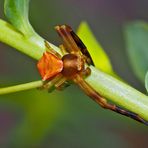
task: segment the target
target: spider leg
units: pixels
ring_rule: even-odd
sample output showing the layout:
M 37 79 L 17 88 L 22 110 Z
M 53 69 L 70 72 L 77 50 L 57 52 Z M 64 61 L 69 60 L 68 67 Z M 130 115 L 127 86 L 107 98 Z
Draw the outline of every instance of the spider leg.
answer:
M 89 67 L 85 67 L 87 68 L 85 69 L 79 73 L 81 75 L 79 76 L 85 77 L 89 76 L 91 73 L 91 69 Z
M 70 33 L 75 41 L 78 47 L 79 47 L 85 58 L 87 63 L 87 64 L 91 65 L 89 64 L 94 65 L 93 60 L 92 60 L 90 55 L 87 49 L 87 48 L 82 41 L 75 32 L 71 29 L 69 29 L 70 31 Z
M 55 88 L 58 90 L 62 90 L 67 87 L 70 86 L 70 83 L 66 81 L 68 80 L 61 74 L 59 74 L 57 75 L 50 80 L 43 81 L 43 85 L 37 89 L 43 90 L 44 89 L 49 91 L 47 92 L 52 92 L 54 89 Z
M 74 77 L 76 78 L 73 78 L 73 81 L 78 84 L 81 89 L 90 97 L 98 104 L 102 107 L 106 109 L 108 109 L 121 114 L 131 118 L 145 124 L 146 125 L 148 125 L 148 121 L 146 121 L 141 117 L 137 114 L 127 110 L 121 108 L 113 104 L 108 103 L 106 99 L 104 98 L 99 94 L 90 86 L 86 83 L 84 79 L 78 74 Z
M 68 83 L 69 82 L 65 82 L 68 80 L 64 77 L 63 77 L 58 81 L 57 82 L 55 85 L 55 88 L 58 90 L 62 90 L 66 87 L 69 86 Z
M 65 55 L 67 52 L 65 46 L 61 44 L 60 46 L 59 44 L 59 48 L 60 48 L 63 55 Z
M 79 53 L 80 54 L 81 53 L 80 50 L 72 36 L 71 37 L 70 31 L 70 27 L 65 25 L 61 25 L 63 26 L 56 26 L 55 28 L 57 32 L 60 36 L 61 37 L 65 47 L 66 47 L 67 52 L 70 53 Z
M 62 39 L 63 42 L 65 47 L 66 47 L 66 49 L 69 53 L 73 53 L 76 54 L 76 53 L 82 56 L 83 56 L 84 60 L 88 63 L 87 64 L 91 65 L 90 64 L 94 65 L 90 55 L 86 47 L 81 40 L 74 32 L 71 27 L 66 25 L 61 25 L 63 26 L 56 26 L 55 28 L 58 33 Z
M 62 57 L 59 53 L 52 49 L 52 48 L 46 40 L 44 40 L 45 46 L 47 50 L 48 51 L 53 54 L 60 58 L 62 58 Z
M 61 80 L 63 78 L 62 74 L 59 74 L 57 75 L 50 80 L 43 81 L 44 84 L 38 89 L 42 89 L 40 90 L 45 89 L 48 90 L 50 93 L 52 89 L 53 91 L 53 88 L 57 82 Z

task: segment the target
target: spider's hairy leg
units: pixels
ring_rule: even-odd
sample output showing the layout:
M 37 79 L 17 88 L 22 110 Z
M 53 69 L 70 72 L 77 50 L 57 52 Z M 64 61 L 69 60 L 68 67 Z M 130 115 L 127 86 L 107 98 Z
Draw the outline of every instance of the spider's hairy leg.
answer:
M 92 65 L 94 65 L 93 61 L 89 53 L 87 48 L 82 41 L 78 36 L 72 29 L 72 28 L 69 27 L 69 30 L 71 35 L 75 41 L 77 45 L 80 49 L 83 54 L 84 57 L 87 63 L 87 64 Z
M 50 80 L 43 81 L 43 85 L 38 89 L 44 89 L 49 91 L 50 93 L 50 87 L 52 89 L 54 85 L 55 87 L 55 84 L 59 82 L 63 77 L 61 73 L 57 75 Z
M 65 55 L 67 52 L 65 47 L 62 43 L 60 46 L 59 44 L 59 48 L 60 48 L 63 55 Z
M 44 43 L 47 50 L 48 51 L 53 54 L 60 58 L 62 58 L 60 54 L 53 49 L 52 48 L 49 44 L 48 41 L 44 40 Z
M 56 26 L 55 28 L 57 32 L 61 38 L 65 47 L 67 51 L 67 52 L 72 53 L 80 53 L 80 50 L 72 36 L 71 37 L 70 31 L 70 27 L 66 25 L 62 25 L 60 26 Z
M 57 82 L 55 85 L 55 88 L 58 90 L 62 90 L 66 87 L 69 86 L 66 78 L 64 77 L 63 77 L 58 81 Z
M 104 98 L 99 94 L 90 86 L 86 83 L 84 79 L 78 74 L 77 74 L 73 80 L 74 82 L 78 84 L 81 89 L 90 97 L 98 104 L 102 107 L 106 109 L 108 109 L 121 114 L 131 118 L 145 124 L 146 125 L 148 125 L 148 121 L 146 121 L 137 114 L 121 108 L 113 104 L 108 103 L 106 99 Z
M 86 77 L 90 75 L 91 73 L 91 69 L 88 67 L 86 67 L 83 71 L 82 70 L 80 74 L 82 77 Z
M 76 53 L 82 56 L 83 56 L 83 57 L 87 63 L 88 64 L 94 65 L 94 64 L 88 51 L 86 47 L 79 37 L 75 34 L 71 27 L 67 25 L 63 25 L 59 26 L 56 26 L 55 28 L 57 32 L 60 36 L 61 37 L 65 47 L 66 47 L 66 50 L 70 53 L 74 53 L 74 54 Z

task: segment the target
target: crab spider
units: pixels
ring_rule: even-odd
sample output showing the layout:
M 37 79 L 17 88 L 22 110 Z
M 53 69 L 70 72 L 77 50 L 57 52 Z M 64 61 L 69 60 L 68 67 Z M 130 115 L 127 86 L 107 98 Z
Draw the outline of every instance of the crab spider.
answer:
M 38 62 L 37 66 L 42 78 L 45 83 L 43 87 L 47 89 L 51 83 L 58 89 L 62 89 L 64 84 L 65 85 L 67 81 L 72 81 L 76 83 L 84 92 L 98 104 L 102 107 L 113 111 L 129 117 L 133 119 L 148 125 L 148 122 L 146 121 L 137 114 L 124 109 L 117 106 L 113 104 L 108 103 L 106 99 L 97 92 L 86 82 L 84 78 L 88 76 L 91 72 L 91 71 L 88 66 L 88 65 L 92 64 L 93 66 L 93 62 L 86 47 L 80 39 L 74 32 L 71 28 L 72 27 L 65 25 L 61 25 L 63 26 L 56 26 L 55 28 L 57 32 L 61 38 L 63 42 L 64 43 L 60 46 L 61 50 L 66 54 L 63 57 L 61 56 L 53 50 L 52 49 L 49 44 L 45 40 L 45 45 L 48 50 L 49 51 L 44 52 L 42 57 Z

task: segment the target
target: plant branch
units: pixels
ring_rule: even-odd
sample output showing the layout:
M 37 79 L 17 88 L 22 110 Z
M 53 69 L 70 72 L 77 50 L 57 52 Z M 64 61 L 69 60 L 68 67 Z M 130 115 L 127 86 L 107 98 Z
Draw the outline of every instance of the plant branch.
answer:
M 135 89 L 111 76 L 107 74 L 102 72 L 96 68 L 92 66 L 90 66 L 91 70 L 91 74 L 90 76 L 86 78 L 86 82 L 94 89 L 103 96 L 123 107 L 138 114 L 146 120 L 148 121 L 148 96 L 145 95 Z M 30 37 L 30 39 L 26 39 L 22 34 L 18 32 L 9 24 L 1 20 L 0 21 L 0 41 L 1 41 L 15 48 L 20 51 L 37 60 L 42 56 L 42 54 L 45 50 L 43 39 L 36 39 L 35 37 L 33 41 Z M 51 44 L 52 48 L 57 51 L 61 51 L 55 46 Z M 11 91 L 12 87 L 8 88 L 4 88 L 5 92 L 7 93 L 10 88 Z M 39 85 L 41 85 L 41 81 L 40 80 Z M 13 87 L 17 89 L 17 86 Z M 2 92 L 2 87 L 1 90 Z
M 40 59 L 44 51 L 46 50 L 44 44 L 44 39 L 39 36 L 35 35 L 30 36 L 30 38 L 28 38 L 21 33 L 16 30 L 13 26 L 5 21 L 4 21 L 0 19 L 0 41 L 7 44 L 25 54 L 26 54 L 31 57 L 37 60 Z M 51 47 L 55 49 L 56 51 L 60 53 L 60 51 L 57 47 L 50 43 L 49 43 Z
M 40 79 L 39 81 L 31 82 L 23 84 L 12 86 L 4 88 L 0 88 L 0 95 L 7 94 L 15 92 L 27 90 L 41 87 L 43 84 L 43 83 Z
M 99 93 L 106 98 L 123 107 L 126 109 L 138 114 L 139 115 L 143 118 L 148 121 L 148 96 L 142 93 L 130 86 L 123 82 L 99 70 L 92 66 L 90 66 L 91 70 L 91 75 L 89 76 L 85 79 L 87 83 L 91 86 Z

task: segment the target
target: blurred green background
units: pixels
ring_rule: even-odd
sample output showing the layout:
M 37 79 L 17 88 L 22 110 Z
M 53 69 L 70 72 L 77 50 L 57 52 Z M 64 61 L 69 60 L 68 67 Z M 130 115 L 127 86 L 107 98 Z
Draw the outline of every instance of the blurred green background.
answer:
M 101 147 L 140 148 L 138 147 L 146 148 L 148 144 L 148 131 L 147 127 L 126 117 L 111 112 L 103 109 L 96 104 L 83 93 L 77 86 L 73 85 L 61 92 L 55 91 L 53 93 L 49 94 L 45 91 L 32 90 L 0 96 L 0 148 L 15 148 L 19 147 L 36 148 L 80 148 Z M 103 47 L 110 58 L 116 73 L 131 85 L 141 91 L 145 93 L 145 88 L 135 77 L 129 63 L 125 47 L 123 32 L 123 25 L 128 22 L 138 19 L 148 21 L 148 1 L 144 0 L 109 0 L 111 1 L 103 0 L 56 0 L 52 1 L 46 0 L 31 0 L 30 7 L 30 19 L 31 23 L 39 34 L 56 45 L 59 45 L 60 40 L 53 27 L 58 24 L 68 24 L 76 30 L 81 21 L 87 21 L 96 37 Z M 39 75 L 36 68 L 36 61 L 20 53 L 4 44 L 0 43 L 0 87 L 33 81 L 40 79 Z M 5 19 L 3 12 L 3 0 L 0 0 L 0 17 Z

